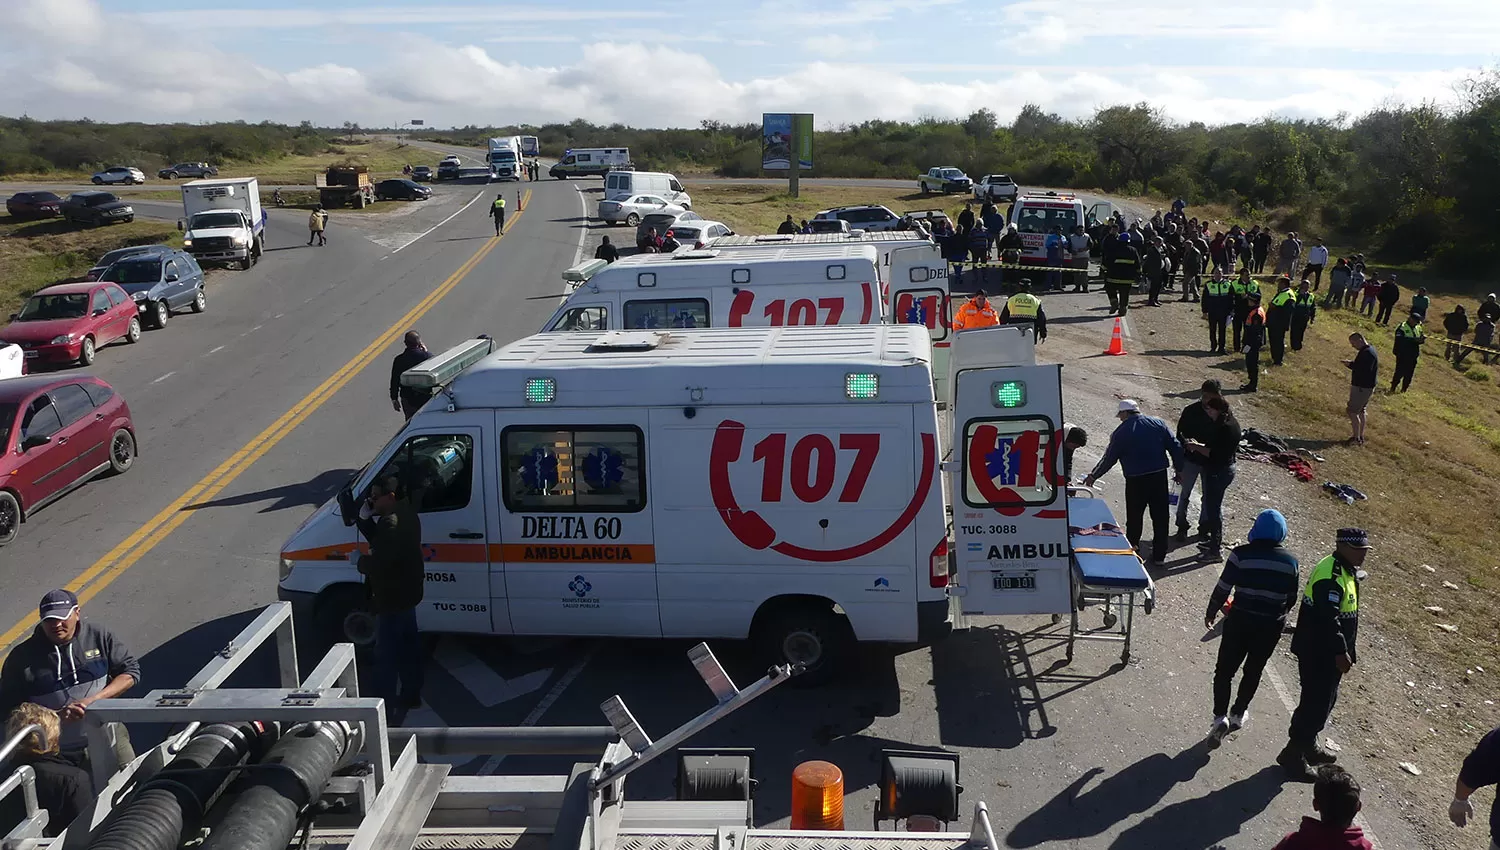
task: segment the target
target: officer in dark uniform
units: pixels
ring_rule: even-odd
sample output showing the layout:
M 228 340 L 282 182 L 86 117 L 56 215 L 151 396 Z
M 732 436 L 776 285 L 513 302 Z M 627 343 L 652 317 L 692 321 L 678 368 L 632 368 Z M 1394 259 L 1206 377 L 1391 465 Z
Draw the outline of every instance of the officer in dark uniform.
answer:
M 1400 384 L 1400 391 L 1405 392 L 1410 386 L 1422 347 L 1426 340 L 1422 315 L 1413 312 L 1407 321 L 1403 321 L 1396 328 L 1393 348 L 1396 361 L 1390 391 L 1395 394 Z
M 1141 265 L 1139 251 L 1133 246 L 1127 233 L 1122 233 L 1116 238 L 1117 245 L 1104 260 L 1102 272 L 1105 279 L 1105 289 L 1111 305 L 1111 315 L 1117 314 L 1122 317 L 1126 315 L 1129 305 L 1129 297 L 1139 278 Z
M 1231 282 L 1231 291 L 1234 301 L 1234 307 L 1232 315 L 1233 339 L 1233 347 L 1238 351 L 1242 350 L 1242 336 L 1246 318 L 1251 310 L 1249 299 L 1252 292 L 1259 295 L 1259 285 L 1251 277 L 1247 270 L 1242 269 L 1239 277 Z
M 1203 284 L 1202 311 L 1209 324 L 1209 337 L 1210 353 L 1226 354 L 1226 327 L 1234 308 L 1233 281 L 1226 278 L 1221 270 L 1215 270 L 1210 280 Z
M 1315 294 L 1310 290 L 1308 282 L 1304 279 L 1300 284 L 1293 301 L 1290 330 L 1290 343 L 1292 351 L 1300 351 L 1308 325 L 1315 319 L 1317 306 Z
M 1286 337 L 1291 325 L 1292 311 L 1295 295 L 1292 291 L 1290 277 L 1283 274 L 1278 280 L 1278 291 L 1271 297 L 1269 307 L 1266 312 L 1266 321 L 1273 365 L 1281 366 L 1285 355 Z
M 1047 322 L 1045 312 L 1039 298 L 1031 293 L 1031 281 L 1023 278 L 1018 285 L 1018 291 L 1008 298 L 999 316 L 1000 323 L 1024 327 L 1031 327 L 1034 332 L 1034 341 L 1041 342 L 1047 338 Z
M 1315 565 L 1305 585 L 1291 650 L 1297 656 L 1301 693 L 1289 727 L 1289 742 L 1276 759 L 1293 780 L 1312 782 L 1316 766 L 1336 762 L 1336 756 L 1319 746 L 1317 740 L 1337 700 L 1341 679 L 1357 661 L 1356 641 L 1358 628 L 1359 584 L 1364 575 L 1362 568 L 1370 547 L 1366 530 L 1346 527 L 1337 531 L 1335 551 Z

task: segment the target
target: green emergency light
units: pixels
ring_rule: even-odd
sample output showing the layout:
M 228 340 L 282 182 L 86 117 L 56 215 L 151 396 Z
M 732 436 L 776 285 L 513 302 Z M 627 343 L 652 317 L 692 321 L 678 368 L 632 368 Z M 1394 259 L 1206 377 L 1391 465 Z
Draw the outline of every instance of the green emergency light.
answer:
M 524 391 L 526 403 L 531 405 L 550 404 L 555 400 L 556 392 L 555 381 L 551 378 L 528 378 L 525 383 Z
M 992 394 L 994 406 L 1002 408 L 1017 408 L 1025 406 L 1027 399 L 1026 384 L 1022 381 L 1001 381 L 992 384 Z
M 871 373 L 847 373 L 845 380 L 846 396 L 851 399 L 873 399 L 878 397 L 879 389 L 879 379 L 877 374 Z

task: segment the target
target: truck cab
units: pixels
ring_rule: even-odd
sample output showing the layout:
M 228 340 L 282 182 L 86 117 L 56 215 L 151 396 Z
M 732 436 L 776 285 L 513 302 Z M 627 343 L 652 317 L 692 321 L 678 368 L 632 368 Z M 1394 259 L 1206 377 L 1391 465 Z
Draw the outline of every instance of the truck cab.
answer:
M 238 264 L 241 269 L 250 269 L 263 255 L 266 214 L 262 207 L 257 178 L 251 178 L 193 180 L 182 185 L 181 190 L 185 217 L 177 224 L 184 233 L 183 248 L 200 263 Z

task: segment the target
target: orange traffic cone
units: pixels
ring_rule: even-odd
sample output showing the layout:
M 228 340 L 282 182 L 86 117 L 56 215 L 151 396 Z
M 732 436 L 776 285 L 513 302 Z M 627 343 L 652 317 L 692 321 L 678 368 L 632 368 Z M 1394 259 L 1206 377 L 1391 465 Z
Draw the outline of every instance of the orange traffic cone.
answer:
M 1109 346 L 1103 353 L 1107 355 L 1117 356 L 1126 354 L 1123 345 L 1123 336 L 1122 319 L 1116 316 L 1111 339 Z

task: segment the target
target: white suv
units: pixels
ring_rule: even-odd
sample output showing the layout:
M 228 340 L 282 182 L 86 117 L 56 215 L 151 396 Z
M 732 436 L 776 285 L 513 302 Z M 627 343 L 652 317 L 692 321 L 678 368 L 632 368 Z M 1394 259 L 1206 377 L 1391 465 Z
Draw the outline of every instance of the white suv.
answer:
M 879 231 L 886 231 L 899 229 L 900 217 L 884 205 L 859 205 L 835 208 L 817 213 L 814 218 L 818 220 L 840 220 L 848 223 L 849 227 L 854 230 Z

